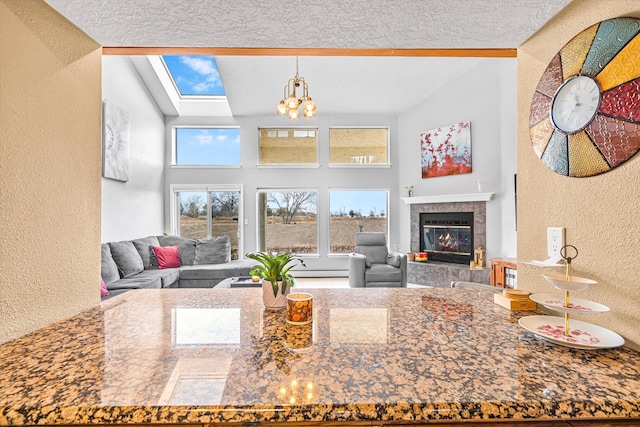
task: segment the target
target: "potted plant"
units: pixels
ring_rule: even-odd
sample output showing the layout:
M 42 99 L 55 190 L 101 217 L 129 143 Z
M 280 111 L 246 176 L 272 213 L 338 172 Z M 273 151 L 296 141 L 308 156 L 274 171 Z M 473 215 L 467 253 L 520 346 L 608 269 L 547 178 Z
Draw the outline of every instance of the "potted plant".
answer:
M 288 252 L 279 253 L 275 252 L 253 252 L 245 255 L 249 258 L 260 262 L 249 272 L 253 276 L 257 276 L 263 279 L 263 299 L 264 305 L 268 308 L 284 308 L 286 301 L 286 296 L 295 283 L 295 278 L 289 271 L 298 264 L 307 267 L 302 260 L 294 255 Z

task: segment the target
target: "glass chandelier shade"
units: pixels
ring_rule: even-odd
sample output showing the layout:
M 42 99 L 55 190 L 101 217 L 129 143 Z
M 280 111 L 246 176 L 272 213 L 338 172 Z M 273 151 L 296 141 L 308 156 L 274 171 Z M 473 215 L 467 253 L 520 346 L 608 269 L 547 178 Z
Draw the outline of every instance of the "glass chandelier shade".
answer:
M 290 79 L 284 88 L 284 94 L 283 98 L 278 105 L 276 110 L 278 115 L 288 115 L 289 119 L 297 119 L 301 116 L 298 109 L 302 104 L 304 117 L 313 118 L 316 113 L 316 105 L 315 103 L 308 94 L 308 86 L 304 78 L 299 76 L 298 69 L 298 57 L 296 57 L 296 73 L 294 77 Z M 298 89 L 302 89 L 302 96 L 298 99 L 297 94 Z

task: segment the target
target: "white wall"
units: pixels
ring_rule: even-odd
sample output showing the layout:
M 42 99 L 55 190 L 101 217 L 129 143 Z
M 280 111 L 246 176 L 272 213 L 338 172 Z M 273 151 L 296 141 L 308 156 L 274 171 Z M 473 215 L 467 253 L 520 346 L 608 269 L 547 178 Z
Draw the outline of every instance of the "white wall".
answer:
M 513 189 L 513 176 L 516 172 L 516 59 L 491 58 L 484 60 L 475 67 L 398 117 L 399 138 L 400 142 L 399 155 L 402 160 L 398 172 L 398 190 L 401 196 L 407 196 L 406 186 L 414 185 L 414 196 L 478 193 L 477 181 L 482 181 L 484 187 L 483 192 L 495 193 L 494 199 L 487 203 L 487 257 L 516 257 L 515 207 Z M 425 131 L 465 121 L 471 122 L 472 173 L 461 175 L 422 179 L 421 175 L 419 134 Z M 408 251 L 410 239 L 409 206 L 396 199 L 399 206 L 399 218 L 400 242 L 402 249 Z
M 244 253 L 257 250 L 256 207 L 256 189 L 261 188 L 288 188 L 297 187 L 318 189 L 318 241 L 320 257 L 316 258 L 306 258 L 307 271 L 338 270 L 346 271 L 348 267 L 346 256 L 328 256 L 329 189 L 338 187 L 361 188 L 389 188 L 389 243 L 399 242 L 398 202 L 398 136 L 396 119 L 392 117 L 365 116 L 317 117 L 312 120 L 300 119 L 295 122 L 275 115 L 271 116 L 243 117 L 226 119 L 187 117 L 168 118 L 166 129 L 166 156 L 167 162 L 165 196 L 169 200 L 169 184 L 244 184 L 244 218 L 249 222 L 244 228 Z M 235 125 L 241 128 L 241 168 L 170 168 L 172 127 L 177 125 Z M 328 131 L 330 126 L 390 126 L 390 151 L 391 167 L 359 168 L 331 168 L 327 166 L 329 160 Z M 307 127 L 318 127 L 319 168 L 260 168 L 256 167 L 258 156 L 258 130 L 262 127 Z M 168 201 L 165 205 L 165 225 L 168 230 L 170 224 L 170 212 Z
M 164 117 L 144 85 L 129 58 L 124 56 L 103 56 L 103 98 L 130 113 L 130 162 L 129 181 L 125 182 L 102 178 L 102 242 L 125 240 L 164 233 L 164 199 L 163 194 L 164 151 L 165 138 L 164 129 Z

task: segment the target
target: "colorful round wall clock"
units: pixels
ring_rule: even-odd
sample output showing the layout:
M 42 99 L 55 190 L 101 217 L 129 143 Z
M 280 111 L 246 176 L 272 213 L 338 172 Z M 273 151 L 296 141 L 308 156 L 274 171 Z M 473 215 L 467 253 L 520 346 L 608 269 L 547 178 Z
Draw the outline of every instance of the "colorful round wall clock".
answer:
M 573 177 L 589 177 L 606 172 L 618 166 L 636 154 L 640 149 L 640 18 L 615 18 L 598 23 L 584 30 L 567 43 L 554 57 L 544 72 L 536 88 L 531 105 L 529 124 L 531 141 L 535 153 L 547 167 L 560 174 Z

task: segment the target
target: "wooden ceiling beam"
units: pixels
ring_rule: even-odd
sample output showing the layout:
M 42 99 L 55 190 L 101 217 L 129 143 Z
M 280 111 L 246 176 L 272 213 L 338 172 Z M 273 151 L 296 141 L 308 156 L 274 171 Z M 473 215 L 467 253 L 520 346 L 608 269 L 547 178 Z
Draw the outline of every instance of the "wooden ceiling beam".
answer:
M 210 47 L 107 47 L 102 48 L 103 55 L 202 55 L 225 56 L 356 56 L 405 57 L 483 57 L 516 58 L 518 49 L 506 48 L 485 48 L 443 49 L 377 49 L 317 48 L 252 48 Z

